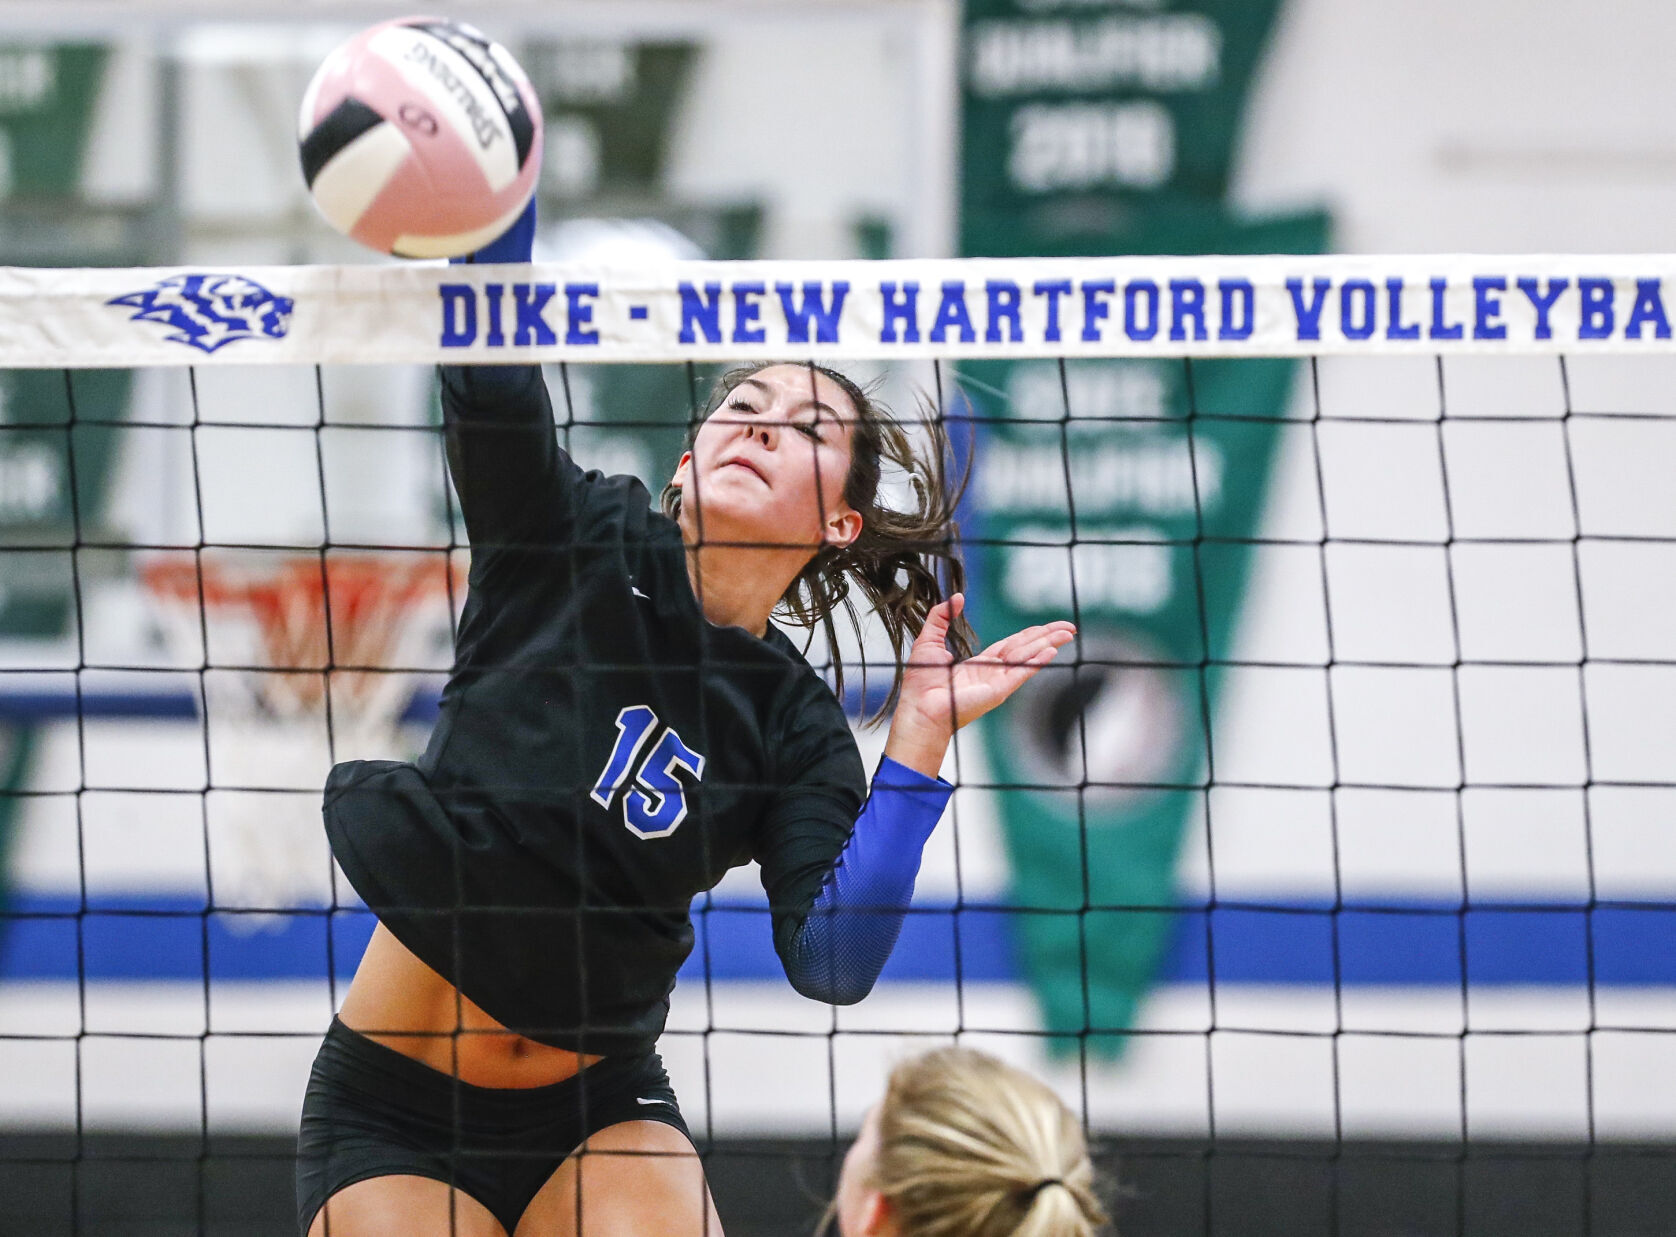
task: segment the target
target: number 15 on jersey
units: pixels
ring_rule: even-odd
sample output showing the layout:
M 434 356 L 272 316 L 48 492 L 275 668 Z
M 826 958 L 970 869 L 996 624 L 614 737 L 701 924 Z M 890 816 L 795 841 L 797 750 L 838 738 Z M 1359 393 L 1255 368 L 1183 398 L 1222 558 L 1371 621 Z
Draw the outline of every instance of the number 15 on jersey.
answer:
M 662 728 L 662 735 L 641 760 L 641 753 L 661 725 L 654 711 L 646 705 L 625 706 L 616 717 L 617 738 L 608 760 L 589 797 L 609 812 L 615 799 L 619 804 L 623 825 L 640 838 L 662 838 L 674 832 L 688 815 L 687 788 L 676 774 L 682 769 L 695 781 L 702 778 L 706 758 L 690 749 L 673 728 Z

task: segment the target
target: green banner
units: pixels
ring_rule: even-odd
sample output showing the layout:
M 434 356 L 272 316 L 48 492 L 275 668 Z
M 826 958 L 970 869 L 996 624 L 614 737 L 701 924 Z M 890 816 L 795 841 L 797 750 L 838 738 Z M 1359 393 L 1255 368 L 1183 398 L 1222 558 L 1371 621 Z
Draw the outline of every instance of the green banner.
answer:
M 131 377 L 127 371 L 0 371 L 0 636 L 62 637 L 75 619 L 71 548 L 98 535 L 122 420 L 126 417 Z M 69 198 L 79 192 L 90 125 L 109 56 L 106 47 L 94 44 L 32 45 L 0 45 L 0 197 Z M 97 260 L 132 263 L 134 255 L 67 250 L 61 236 L 57 252 L 2 253 L 0 260 L 31 265 L 74 266 Z
M 1134 226 L 1126 212 L 1150 201 L 1218 203 L 1225 197 L 1251 81 L 1281 0 L 1184 0 L 1180 3 L 1101 0 L 1058 5 L 1031 0 L 966 0 L 962 49 L 962 253 L 998 256 L 979 237 L 1001 225 L 1033 237 L 1073 232 L 1107 233 Z
M 35 728 L 27 725 L 0 725 L 0 878 L 8 874 L 19 809 L 23 801 L 21 794 L 27 780 L 36 736 Z M 0 912 L 6 909 L 10 880 L 0 879 Z M 5 931 L 10 921 L 0 915 L 0 951 L 5 948 Z
M 528 42 L 522 58 L 542 103 L 548 151 L 543 170 L 543 191 L 560 200 L 598 202 L 602 199 L 655 194 L 662 183 L 673 119 L 686 92 L 698 47 L 690 43 L 641 43 L 606 40 L 539 39 Z
M 1088 1039 L 1097 1054 L 1118 1052 L 1175 927 L 1176 867 L 1186 823 L 1205 779 L 1207 736 L 1231 643 L 1295 367 L 1286 361 L 1168 361 L 997 362 L 963 366 L 961 373 L 982 427 L 973 500 L 979 512 L 975 617 L 986 634 L 1073 615 L 1081 628 L 1075 659 L 1041 674 L 983 726 L 1011 867 L 1019 944 L 1050 1031 Z M 1125 238 L 1127 251 L 1314 252 L 1325 242 L 1325 219 L 1312 215 L 1190 231 L 1179 218 L 1150 235 Z M 1167 313 L 1167 297 L 1149 298 L 1143 289 L 1132 297 L 1135 314 Z
M 60 371 L 0 371 L 0 636 L 56 638 L 70 631 L 75 620 L 75 595 L 71 564 L 72 547 L 88 541 L 121 539 L 101 535 L 110 480 L 124 429 L 131 379 L 129 371 L 92 370 Z
M 101 44 L 0 45 L 0 198 L 16 196 L 74 196 L 81 187 L 82 163 L 94 104 L 98 97 L 108 52 Z
M 978 530 L 976 617 L 986 633 L 1072 615 L 1080 625 L 1075 664 L 1046 670 L 982 728 L 1000 794 L 1021 953 L 1057 1048 L 1071 1050 L 1083 1036 L 1100 1055 L 1116 1055 L 1171 936 L 1181 838 L 1207 769 L 1207 738 L 1236 621 L 1294 367 L 1287 361 L 1116 361 L 986 363 L 961 367 L 980 425 L 980 468 L 972 504 Z M 1252 80 L 1282 0 L 966 0 L 961 54 L 962 132 L 961 252 L 992 257 L 1295 252 L 1320 252 L 1327 236 L 1322 214 L 1252 222 L 1235 219 L 1224 204 Z M 1138 280 L 1113 291 L 1112 314 L 1129 331 L 1155 331 L 1174 309 L 1170 291 Z

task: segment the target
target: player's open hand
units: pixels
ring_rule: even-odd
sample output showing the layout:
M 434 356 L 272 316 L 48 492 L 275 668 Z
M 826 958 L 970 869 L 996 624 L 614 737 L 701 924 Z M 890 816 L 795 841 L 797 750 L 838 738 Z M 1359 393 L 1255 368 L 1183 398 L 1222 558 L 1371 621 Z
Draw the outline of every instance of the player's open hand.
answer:
M 932 609 L 911 650 L 886 752 L 910 767 L 922 768 L 934 752 L 937 765 L 954 731 L 997 707 L 1048 663 L 1077 634 L 1074 624 L 1063 620 L 1025 628 L 993 644 L 968 659 L 957 662 L 946 646 L 949 625 L 964 609 L 964 595 L 957 593 Z M 904 755 L 924 752 L 920 760 L 904 759 Z

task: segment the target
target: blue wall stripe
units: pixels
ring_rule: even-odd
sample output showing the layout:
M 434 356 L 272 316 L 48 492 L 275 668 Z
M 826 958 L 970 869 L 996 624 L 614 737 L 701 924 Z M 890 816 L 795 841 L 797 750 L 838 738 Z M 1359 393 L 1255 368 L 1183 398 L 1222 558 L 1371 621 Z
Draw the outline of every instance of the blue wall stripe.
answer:
M 1342 984 L 1459 987 L 1464 956 L 1467 981 L 1476 985 L 1578 986 L 1587 983 L 1591 930 L 1595 983 L 1612 986 L 1676 986 L 1676 903 L 1614 904 L 1589 909 L 1573 904 L 1479 904 L 1464 913 L 1449 905 L 1413 902 L 1341 908 L 1297 903 L 1181 910 L 1163 979 L 1204 984 L 1213 955 L 1218 983 L 1332 985 L 1336 960 Z M 79 916 L 74 898 L 20 894 L 0 914 L 0 981 L 74 980 L 83 966 L 88 980 L 202 980 L 206 963 L 214 980 L 321 979 L 327 973 L 328 947 L 339 975 L 350 975 L 372 931 L 371 915 L 359 910 L 264 916 L 207 912 L 199 899 L 138 893 L 100 898 Z M 910 914 L 882 982 L 953 982 L 957 967 L 966 982 L 1012 982 L 1022 978 L 1010 930 L 1017 912 L 987 907 L 933 907 Z M 713 903 L 706 909 L 698 903 L 699 944 L 681 975 L 688 980 L 748 981 L 782 981 L 766 911 L 758 904 Z
M 199 715 L 199 697 L 194 691 L 118 692 L 103 689 L 84 691 L 79 699 L 72 686 L 69 690 L 33 691 L 0 691 L 0 723 L 30 723 L 74 720 L 78 717 L 143 721 L 195 721 Z M 865 698 L 857 685 L 848 686 L 843 703 L 849 716 L 856 718 L 879 709 L 888 699 L 888 684 L 880 684 L 874 675 Z M 400 719 L 407 724 L 433 724 L 439 716 L 439 694 L 433 686 L 423 686 L 412 695 Z M 175 678 L 194 671 L 165 671 Z M 47 672 L 68 675 L 74 672 Z
M 73 689 L 66 691 L 0 691 L 0 723 L 32 723 L 54 721 L 74 721 L 77 717 L 142 721 L 195 721 L 199 715 L 199 697 L 193 691 L 113 692 L 108 690 L 86 691 L 79 699 Z M 402 715 L 403 723 L 434 723 L 439 713 L 439 698 L 435 690 L 421 689 L 412 696 Z M 168 671 L 175 678 L 191 671 Z
M 192 720 L 198 716 L 198 703 L 195 694 L 180 692 L 157 693 L 145 692 L 115 693 L 111 692 L 85 693 L 79 702 L 74 692 L 0 692 L 0 722 L 25 723 L 59 720 L 74 720 L 79 714 L 84 717 L 171 720 Z

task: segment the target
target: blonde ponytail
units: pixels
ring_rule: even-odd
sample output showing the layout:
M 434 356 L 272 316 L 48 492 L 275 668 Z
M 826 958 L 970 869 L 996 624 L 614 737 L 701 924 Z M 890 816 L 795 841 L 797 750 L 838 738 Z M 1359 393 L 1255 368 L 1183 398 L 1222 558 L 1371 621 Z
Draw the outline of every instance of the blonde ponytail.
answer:
M 981 1052 L 949 1047 L 909 1060 L 895 1070 L 877 1115 L 879 1144 L 870 1185 L 890 1203 L 901 1237 L 1090 1237 L 1108 1220 L 1094 1190 L 1094 1174 L 1080 1126 L 1073 1114 L 1044 1083 Z

